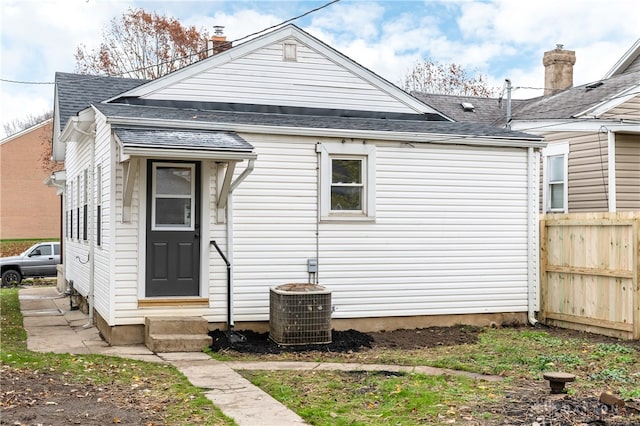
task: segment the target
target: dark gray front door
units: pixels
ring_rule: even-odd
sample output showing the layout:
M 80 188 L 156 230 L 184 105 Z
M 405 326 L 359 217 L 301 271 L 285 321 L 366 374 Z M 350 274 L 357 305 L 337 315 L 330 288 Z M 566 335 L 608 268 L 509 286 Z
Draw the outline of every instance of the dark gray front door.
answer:
M 146 297 L 199 296 L 200 290 L 200 163 L 196 162 L 161 162 L 149 160 L 147 166 L 147 219 L 146 268 Z

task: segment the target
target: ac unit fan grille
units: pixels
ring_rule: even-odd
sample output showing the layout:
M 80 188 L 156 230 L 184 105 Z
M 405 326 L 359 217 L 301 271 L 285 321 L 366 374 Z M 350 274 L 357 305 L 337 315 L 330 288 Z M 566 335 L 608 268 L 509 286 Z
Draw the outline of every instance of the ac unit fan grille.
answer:
M 281 290 L 277 287 L 270 290 L 270 332 L 269 337 L 276 343 L 284 345 L 325 344 L 331 342 L 331 293 L 326 291 L 320 292 L 289 292 Z

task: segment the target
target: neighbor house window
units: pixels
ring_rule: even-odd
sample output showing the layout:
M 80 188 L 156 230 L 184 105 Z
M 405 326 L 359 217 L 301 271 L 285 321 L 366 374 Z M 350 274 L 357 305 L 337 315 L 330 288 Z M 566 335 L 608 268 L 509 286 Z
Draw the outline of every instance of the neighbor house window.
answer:
M 375 146 L 367 144 L 328 143 L 318 145 L 318 149 L 321 155 L 321 200 L 320 207 L 322 220 L 373 220 L 375 216 Z
M 545 208 L 545 212 L 568 213 L 568 161 L 569 147 L 568 143 L 551 144 L 543 150 L 543 168 L 544 186 L 543 201 Z

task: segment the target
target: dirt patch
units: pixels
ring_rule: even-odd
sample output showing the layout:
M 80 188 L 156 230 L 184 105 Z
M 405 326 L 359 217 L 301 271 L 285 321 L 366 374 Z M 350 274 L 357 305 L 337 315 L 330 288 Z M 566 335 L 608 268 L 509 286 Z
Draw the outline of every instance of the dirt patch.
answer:
M 281 346 L 270 340 L 267 333 L 256 333 L 249 331 L 240 331 L 231 338 L 227 332 L 216 330 L 210 333 L 213 338 L 212 350 L 219 352 L 231 351 L 264 355 L 292 353 L 299 360 L 315 358 L 314 353 L 321 352 L 345 353 L 388 348 L 407 350 L 476 343 L 483 328 L 468 326 L 457 326 L 453 327 L 435 327 L 411 330 L 399 330 L 386 332 L 364 333 L 353 330 L 332 332 L 332 343 L 324 345 Z M 630 403 L 623 408 L 607 405 L 600 402 L 598 398 L 593 396 L 583 397 L 550 394 L 548 382 L 544 381 L 534 383 L 524 382 L 511 386 L 505 402 L 475 408 L 484 412 L 492 413 L 503 420 L 483 424 L 558 426 L 583 425 L 630 426 L 640 426 L 640 404 Z M 612 338 L 569 330 L 550 328 L 548 330 L 552 335 L 563 339 L 578 338 L 587 338 L 594 343 L 618 343 L 640 350 L 640 342 L 636 341 L 623 342 Z M 244 341 L 237 340 L 240 336 L 244 337 Z
M 116 385 L 98 386 L 91 383 L 70 383 L 69 378 L 56 373 L 15 369 L 4 364 L 0 369 L 0 425 L 71 425 L 102 426 L 108 424 L 147 425 L 163 425 L 162 409 L 167 402 L 148 397 L 144 388 L 133 388 Z
M 518 384 L 514 383 L 504 402 L 491 406 L 484 406 L 483 410 L 500 416 L 510 425 L 530 425 L 537 424 L 541 426 L 579 425 L 608 426 L 640 426 L 640 405 L 631 401 L 623 407 L 612 406 L 601 403 L 597 396 L 578 397 L 560 394 L 556 395 L 550 394 L 546 384 L 538 383 L 522 382 Z

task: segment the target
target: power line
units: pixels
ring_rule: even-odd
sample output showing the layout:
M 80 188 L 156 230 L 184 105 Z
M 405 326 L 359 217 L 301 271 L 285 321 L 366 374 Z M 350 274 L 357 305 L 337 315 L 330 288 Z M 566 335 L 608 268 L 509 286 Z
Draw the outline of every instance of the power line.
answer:
M 56 83 L 54 82 L 43 82 L 27 81 L 13 80 L 2 78 L 0 78 L 0 82 L 11 83 L 15 84 L 36 85 L 53 85 Z
M 307 11 L 301 14 L 271 26 L 255 32 L 234 40 L 224 42 L 219 47 L 229 46 L 247 39 L 282 26 L 321 10 L 341 1 L 342 0 L 333 0 L 323 5 Z M 127 70 L 117 74 L 113 74 L 105 77 L 122 76 L 131 73 L 144 70 L 173 62 L 177 59 L 174 59 L 131 70 Z M 54 85 L 56 82 L 45 82 L 23 81 L 0 78 L 0 82 L 31 85 Z M 201 55 L 209 50 L 208 47 L 200 51 L 190 54 L 184 56 L 178 59 L 185 59 Z M 97 78 L 103 78 L 106 76 L 94 76 Z M 90 79 L 90 78 L 82 80 L 86 81 Z

